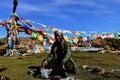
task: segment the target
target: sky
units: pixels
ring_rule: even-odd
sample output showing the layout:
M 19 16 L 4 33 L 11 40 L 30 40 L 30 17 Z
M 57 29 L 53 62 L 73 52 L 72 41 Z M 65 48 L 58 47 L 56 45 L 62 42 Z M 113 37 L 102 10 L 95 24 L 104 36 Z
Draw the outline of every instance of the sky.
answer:
M 52 26 L 59 29 L 63 30 L 78 31 L 85 31 L 89 33 L 96 33 L 109 32 L 113 33 L 118 32 L 120 31 L 120 0 L 18 0 L 18 4 L 16 12 L 19 17 L 23 18 L 36 22 L 44 24 L 48 26 Z M 2 0 L 0 3 L 0 22 L 4 20 L 5 20 L 11 16 L 13 5 L 13 0 Z M 6 36 L 6 30 L 4 26 L 0 27 L 0 38 Z M 27 34 L 23 34 L 22 32 L 22 35 L 27 36 Z M 42 27 L 38 25 L 34 27 Z

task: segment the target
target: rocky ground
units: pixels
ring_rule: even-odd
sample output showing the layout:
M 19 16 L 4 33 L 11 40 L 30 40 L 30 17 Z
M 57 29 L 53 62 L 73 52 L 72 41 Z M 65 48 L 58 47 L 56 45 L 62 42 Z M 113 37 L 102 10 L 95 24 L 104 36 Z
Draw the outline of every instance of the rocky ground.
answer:
M 92 47 L 103 48 L 108 51 L 112 51 L 110 52 L 115 51 L 119 51 L 120 49 L 120 39 L 108 38 L 104 39 L 102 39 L 92 40 L 91 43 Z M 2 38 L 0 39 L 0 43 L 1 47 L 0 45 L 0 51 L 2 51 L 6 49 L 7 41 L 7 39 L 6 38 Z M 30 41 L 40 42 L 36 39 L 28 38 L 23 37 L 21 38 L 20 39 L 20 43 L 23 44 L 25 42 L 32 42 Z M 40 43 L 42 43 L 41 41 Z

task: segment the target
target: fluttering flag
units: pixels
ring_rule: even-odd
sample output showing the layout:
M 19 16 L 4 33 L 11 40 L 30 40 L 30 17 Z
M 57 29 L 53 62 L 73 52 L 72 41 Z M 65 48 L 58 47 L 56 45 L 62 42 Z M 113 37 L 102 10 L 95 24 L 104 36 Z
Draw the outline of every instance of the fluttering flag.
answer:
M 55 31 L 57 30 L 57 28 L 53 28 L 50 30 Z
M 64 36 L 64 39 L 69 42 L 69 37 L 68 36 Z
M 78 31 L 76 31 L 76 35 L 80 35 L 80 32 Z
M 38 35 L 37 39 L 42 42 L 43 40 L 43 36 L 39 34 Z
M 24 32 L 26 30 L 22 27 L 17 27 L 17 30 L 20 32 Z
M 25 31 L 28 35 L 31 35 L 32 34 L 32 30 L 28 28 L 26 28 Z
M 32 38 L 37 38 L 38 37 L 38 33 L 33 31 L 32 32 Z

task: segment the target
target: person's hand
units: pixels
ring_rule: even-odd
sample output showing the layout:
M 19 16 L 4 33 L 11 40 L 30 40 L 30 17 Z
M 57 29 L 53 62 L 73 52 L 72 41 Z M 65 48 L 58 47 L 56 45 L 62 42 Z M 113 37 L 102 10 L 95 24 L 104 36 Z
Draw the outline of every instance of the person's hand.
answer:
M 41 66 L 46 66 L 48 63 L 48 61 L 46 60 L 44 61 L 43 61 Z
M 65 70 L 65 66 L 63 64 L 62 68 Z

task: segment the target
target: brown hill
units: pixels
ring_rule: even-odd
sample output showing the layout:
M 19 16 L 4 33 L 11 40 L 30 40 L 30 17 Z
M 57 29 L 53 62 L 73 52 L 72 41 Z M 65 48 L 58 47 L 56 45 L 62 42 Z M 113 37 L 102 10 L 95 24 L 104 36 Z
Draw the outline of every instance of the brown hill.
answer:
M 0 38 L 0 54 L 5 52 L 6 50 L 7 43 L 7 39 L 5 38 Z M 38 43 L 42 43 L 40 42 L 36 39 L 34 39 L 30 37 L 20 37 L 20 44 L 24 44 L 24 42 L 30 42 L 34 41 Z
M 120 39 L 108 38 L 104 39 L 100 39 L 94 40 L 91 41 L 92 47 L 103 48 L 106 50 L 114 51 L 119 50 L 120 50 Z M 34 41 L 38 43 L 43 43 L 41 42 L 40 42 L 36 39 L 35 39 L 28 37 L 20 37 L 20 43 L 23 44 L 25 42 L 29 42 Z M 0 45 L 0 51 L 7 49 L 6 48 L 7 43 L 7 39 L 6 38 L 2 38 L 0 39 L 0 43 L 1 47 Z
M 101 47 L 105 49 L 106 50 L 112 50 L 110 51 L 120 50 L 120 39 L 110 38 L 105 38 L 107 39 L 103 39 L 93 40 L 92 42 L 92 46 L 95 47 Z

